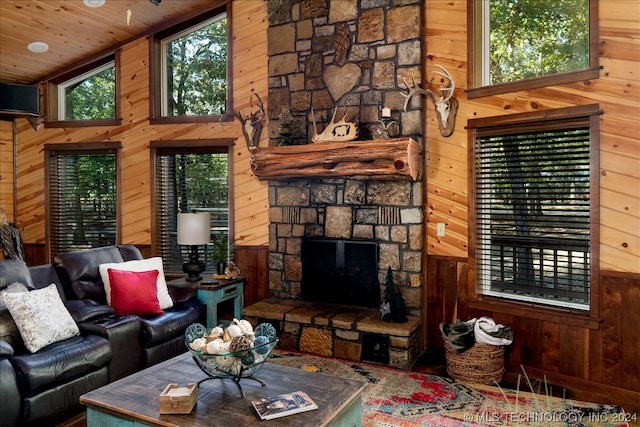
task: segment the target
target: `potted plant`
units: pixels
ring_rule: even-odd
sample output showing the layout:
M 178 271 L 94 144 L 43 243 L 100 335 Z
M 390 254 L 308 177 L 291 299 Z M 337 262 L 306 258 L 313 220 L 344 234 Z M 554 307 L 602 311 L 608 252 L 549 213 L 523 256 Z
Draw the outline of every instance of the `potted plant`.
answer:
M 226 263 L 233 258 L 234 245 L 229 243 L 227 234 L 218 234 L 212 242 L 210 254 L 212 261 L 216 267 L 216 275 L 225 275 Z

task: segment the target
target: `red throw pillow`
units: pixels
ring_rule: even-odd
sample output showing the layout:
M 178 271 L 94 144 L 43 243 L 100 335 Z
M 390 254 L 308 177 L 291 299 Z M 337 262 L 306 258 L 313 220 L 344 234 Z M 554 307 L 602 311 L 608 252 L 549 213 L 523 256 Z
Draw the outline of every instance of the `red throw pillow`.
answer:
M 163 314 L 164 312 L 160 307 L 157 295 L 157 284 L 158 270 L 138 272 L 108 269 L 108 273 L 111 286 L 111 305 L 118 314 L 133 314 L 137 315 L 156 314 Z

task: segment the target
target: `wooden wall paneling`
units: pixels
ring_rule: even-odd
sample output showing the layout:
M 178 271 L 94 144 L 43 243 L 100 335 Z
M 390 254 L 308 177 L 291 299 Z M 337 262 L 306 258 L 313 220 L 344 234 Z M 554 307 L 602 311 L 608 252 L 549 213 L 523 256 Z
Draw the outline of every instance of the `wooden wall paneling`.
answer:
M 638 327 L 640 324 L 640 279 L 624 278 L 620 279 L 621 283 L 623 299 L 623 303 L 621 308 L 622 314 L 622 344 L 623 348 L 622 357 L 622 369 L 623 378 L 622 387 L 640 392 L 640 328 Z
M 427 257 L 425 288 L 423 294 L 424 300 L 422 306 L 426 309 L 423 331 L 424 340 L 426 349 L 443 346 L 439 325 L 445 319 L 442 303 L 444 299 L 443 294 L 443 287 L 440 279 L 440 266 L 443 262 L 435 257 Z
M 12 223 L 16 223 L 14 208 L 15 208 L 14 197 L 14 186 L 15 182 L 14 177 L 14 140 L 13 121 L 5 120 L 0 120 L 0 207 L 5 210 L 7 216 Z M 0 259 L 2 259 L 2 255 L 0 250 Z
M 443 306 L 444 322 L 451 323 L 458 319 L 465 321 L 469 319 L 460 318 L 457 312 L 458 292 L 458 272 L 457 263 L 454 261 L 443 260 L 440 270 L 443 291 L 442 300 Z
M 468 293 L 469 285 L 468 276 L 469 278 L 469 267 L 466 260 L 457 260 L 457 303 L 456 308 L 457 316 L 462 319 L 468 319 L 468 311 L 467 302 L 469 297 Z
M 547 322 L 543 324 L 543 339 L 542 344 L 544 349 L 542 356 L 542 366 L 549 371 L 559 372 L 560 368 L 561 354 L 560 350 L 561 346 L 560 332 L 561 326 L 557 323 Z
M 238 267 L 242 276 L 246 277 L 244 292 L 244 305 L 248 306 L 268 297 L 269 292 L 268 281 L 268 262 L 269 252 L 267 246 L 237 246 L 235 249 L 234 261 Z
M 45 264 L 49 263 L 46 252 L 45 244 L 33 244 L 27 243 L 24 244 L 25 258 L 25 263 L 29 266 L 33 266 Z
M 514 329 L 514 345 L 520 346 L 522 350 L 522 358 L 519 362 L 525 365 L 532 366 L 539 368 L 543 368 L 543 355 L 546 350 L 543 331 L 544 331 L 544 322 L 537 319 L 523 318 L 519 319 L 518 329 Z
M 266 14 L 267 2 L 233 2 L 233 39 L 234 109 L 246 117 L 251 112 L 257 110 L 255 93 L 259 96 L 264 104 L 265 111 L 268 111 L 268 60 L 266 35 L 268 24 Z M 258 180 L 252 173 L 250 165 L 250 154 L 241 133 L 239 120 L 234 120 L 233 127 L 237 129 L 237 138 L 234 150 L 234 230 L 236 243 L 242 245 L 268 245 L 268 227 L 269 223 L 268 208 L 267 184 Z M 264 119 L 259 146 L 268 146 L 268 118 Z
M 622 288 L 612 279 L 604 276 L 601 281 L 602 293 L 602 361 L 603 365 L 602 372 L 602 380 L 607 383 L 621 388 L 623 379 L 622 359 L 623 349 L 622 334 L 623 322 L 621 306 L 623 301 Z
M 589 361 L 588 352 L 588 336 L 589 330 L 568 325 L 563 324 L 559 326 L 559 371 L 563 374 L 582 379 L 587 379 L 588 375 L 588 365 Z M 541 363 L 540 367 L 545 367 Z

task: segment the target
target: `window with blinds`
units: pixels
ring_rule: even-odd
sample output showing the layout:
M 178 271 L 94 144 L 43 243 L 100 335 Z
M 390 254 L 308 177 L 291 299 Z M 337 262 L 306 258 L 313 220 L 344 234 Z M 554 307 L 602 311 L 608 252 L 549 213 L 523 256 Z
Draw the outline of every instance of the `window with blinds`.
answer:
M 547 121 L 516 126 L 490 127 L 475 130 L 474 198 L 475 232 L 475 266 L 479 292 L 486 295 L 585 310 L 589 310 L 591 279 L 591 264 L 593 246 L 591 229 L 592 151 L 590 120 L 586 117 L 581 119 Z
M 88 150 L 46 149 L 47 156 L 48 208 L 48 239 L 50 256 L 53 257 L 62 252 L 116 244 L 117 240 L 116 214 L 117 153 L 115 149 Z
M 224 147 L 194 147 L 182 149 L 172 148 L 160 148 L 155 151 L 154 193 L 155 207 L 155 231 L 154 235 L 155 253 L 163 258 L 165 272 L 181 272 L 183 263 L 188 260 L 190 247 L 177 246 L 177 214 L 185 212 L 211 212 L 211 241 L 229 242 L 230 205 L 229 200 L 229 163 L 228 148 Z M 206 268 L 209 272 L 215 268 L 212 264 L 212 245 L 198 248 L 200 260 L 206 262 Z

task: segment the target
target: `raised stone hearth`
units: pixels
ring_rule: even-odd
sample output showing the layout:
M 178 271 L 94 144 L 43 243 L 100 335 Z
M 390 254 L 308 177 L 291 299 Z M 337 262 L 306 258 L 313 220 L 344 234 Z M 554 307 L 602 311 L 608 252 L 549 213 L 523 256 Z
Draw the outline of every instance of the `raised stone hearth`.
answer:
M 254 324 L 270 322 L 277 328 L 281 348 L 356 361 L 363 361 L 385 365 L 401 369 L 411 369 L 419 354 L 420 349 L 419 340 L 420 321 L 418 317 L 408 315 L 408 322 L 404 323 L 382 322 L 379 310 L 373 309 L 313 303 L 289 299 L 269 298 L 243 309 L 244 317 Z

